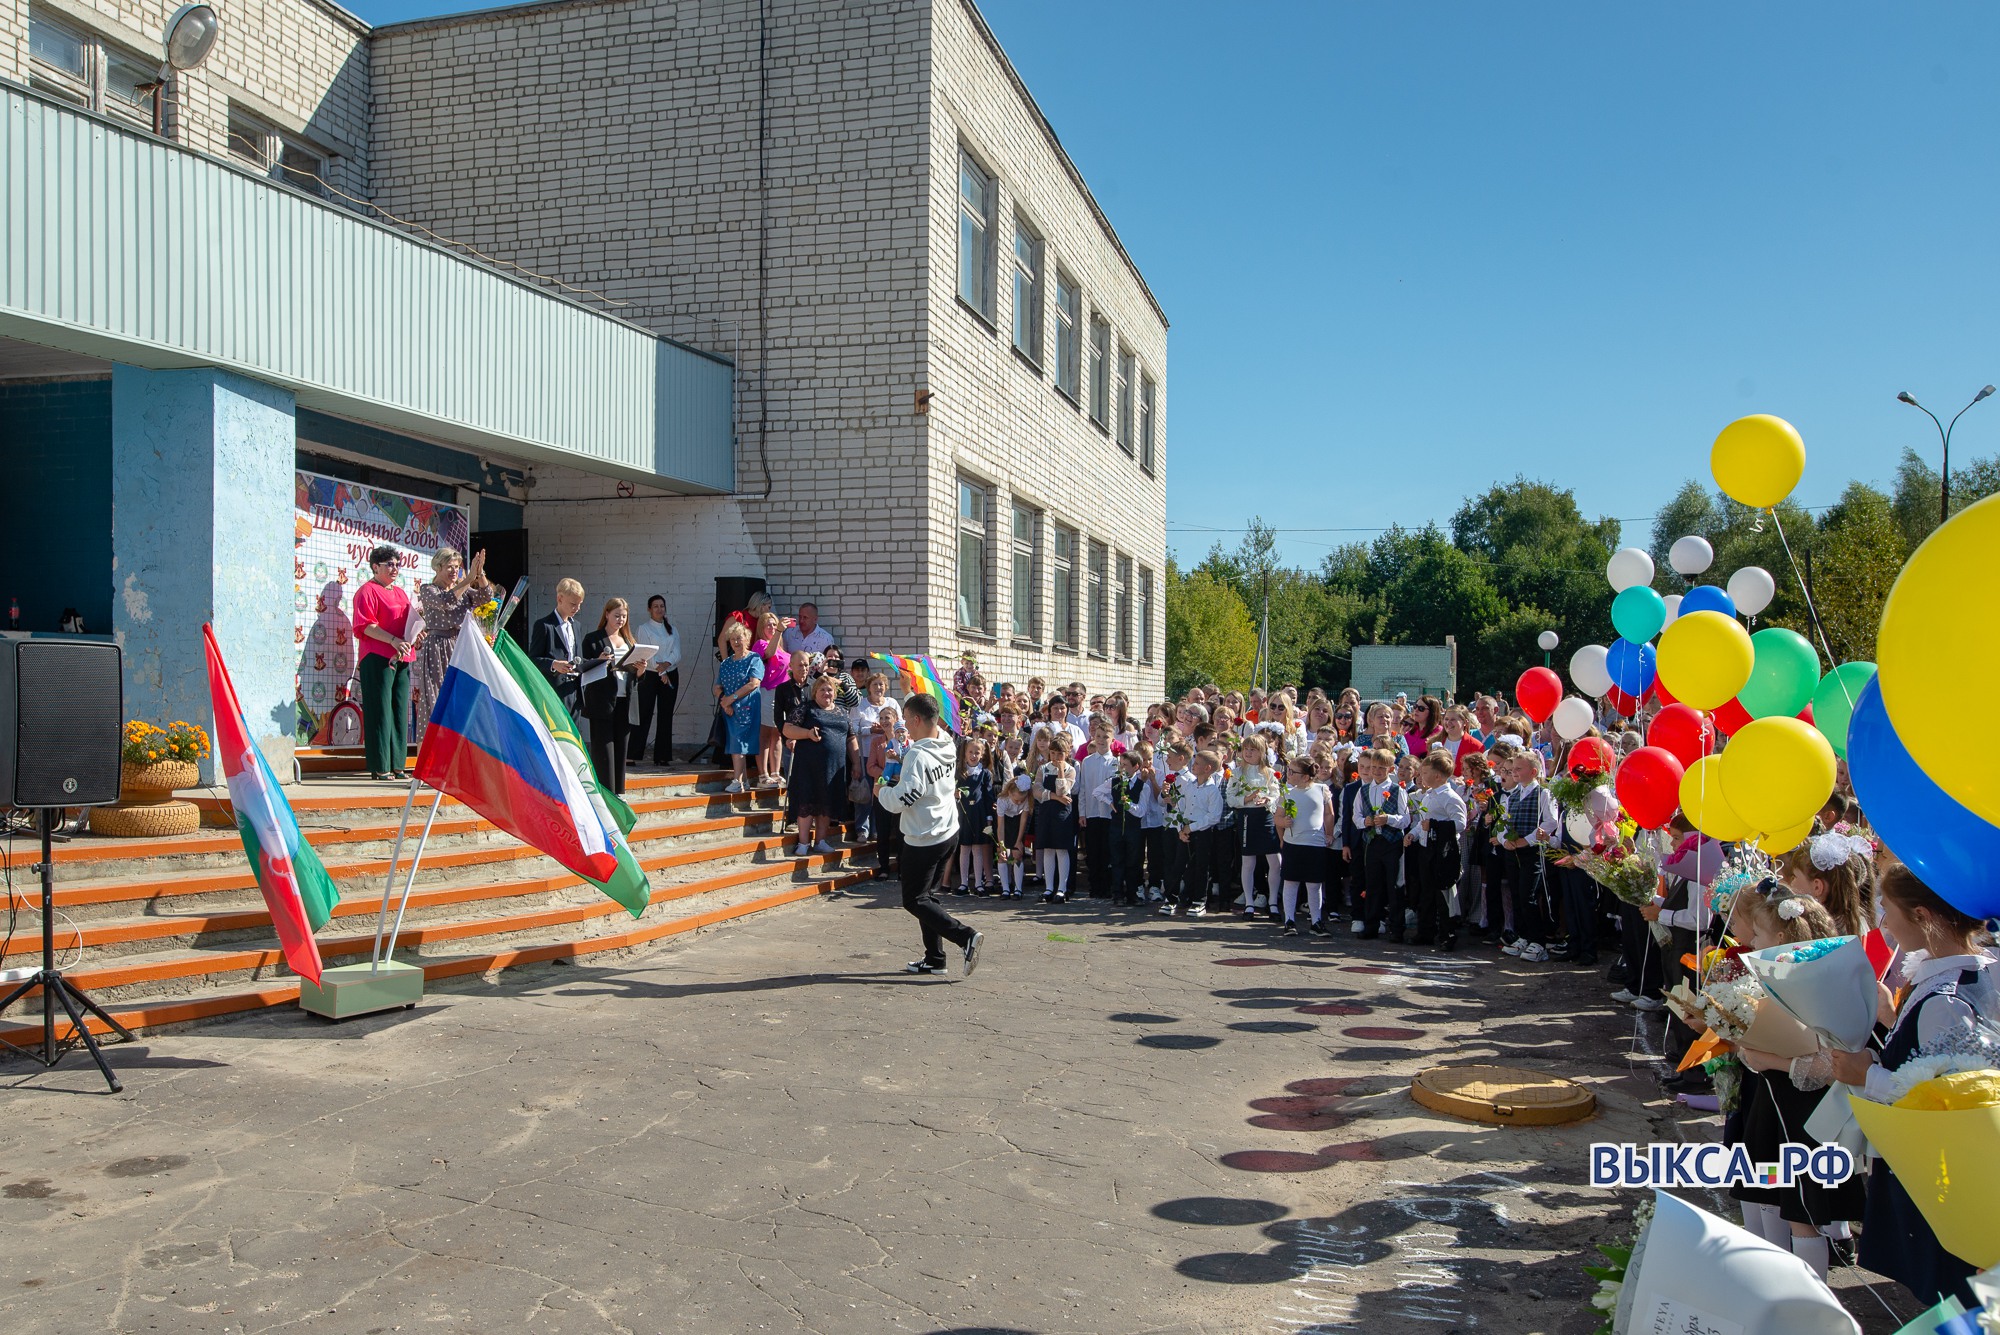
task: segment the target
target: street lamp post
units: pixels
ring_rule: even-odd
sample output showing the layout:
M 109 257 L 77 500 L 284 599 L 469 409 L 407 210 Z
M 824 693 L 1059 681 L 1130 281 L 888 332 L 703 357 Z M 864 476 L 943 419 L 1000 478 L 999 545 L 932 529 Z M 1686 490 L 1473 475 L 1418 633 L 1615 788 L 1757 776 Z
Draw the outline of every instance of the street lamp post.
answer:
M 1940 422 L 1936 415 L 1922 405 L 1906 390 L 1897 395 L 1898 400 L 1925 412 L 1940 432 L 1942 448 L 1940 524 L 1949 519 L 1949 438 L 1951 430 L 1970 407 L 1995 393 L 1995 385 L 1989 384 L 1978 392 L 1972 400 L 1952 418 L 1949 425 Z

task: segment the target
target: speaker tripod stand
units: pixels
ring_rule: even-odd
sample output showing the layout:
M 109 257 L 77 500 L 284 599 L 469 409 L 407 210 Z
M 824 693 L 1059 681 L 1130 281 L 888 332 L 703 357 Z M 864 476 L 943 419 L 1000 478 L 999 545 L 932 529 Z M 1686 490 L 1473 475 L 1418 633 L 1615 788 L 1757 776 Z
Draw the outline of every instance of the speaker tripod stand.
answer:
M 41 990 L 43 1033 L 40 1053 L 24 1046 L 19 1048 L 51 1069 L 80 1037 L 113 1093 L 122 1092 L 122 1084 L 111 1070 L 86 1022 L 83 1014 L 94 1015 L 125 1041 L 135 1041 L 132 1034 L 89 996 L 65 980 L 54 964 L 53 835 L 59 812 L 46 808 L 39 811 L 42 936 L 42 967 L 0 1001 L 0 1014 L 38 986 Z M 57 1042 L 55 1008 L 58 1002 L 72 1024 L 72 1035 L 59 1046 Z

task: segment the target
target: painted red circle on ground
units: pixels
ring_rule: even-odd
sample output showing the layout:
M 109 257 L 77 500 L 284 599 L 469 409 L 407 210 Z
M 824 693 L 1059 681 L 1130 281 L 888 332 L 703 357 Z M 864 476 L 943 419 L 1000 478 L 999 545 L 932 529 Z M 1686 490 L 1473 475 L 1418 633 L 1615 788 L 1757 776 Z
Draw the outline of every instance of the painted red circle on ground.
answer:
M 1370 1014 L 1374 1010 L 1370 1006 L 1353 1002 L 1328 1002 L 1302 1005 L 1293 1008 L 1299 1013 L 1328 1016 L 1354 1016 Z
M 1351 1115 L 1328 1111 L 1314 1114 L 1263 1114 L 1246 1119 L 1249 1125 L 1269 1130 L 1293 1132 L 1321 1132 L 1340 1128 L 1355 1119 Z
M 1343 1162 L 1382 1162 L 1385 1158 L 1374 1143 L 1369 1141 L 1358 1141 L 1323 1147 L 1318 1153 L 1331 1160 Z
M 1230 958 L 1213 961 L 1217 965 L 1233 967 L 1253 967 L 1275 965 L 1282 962 L 1278 960 L 1261 958 Z
M 1221 1155 L 1219 1161 L 1226 1166 L 1246 1172 L 1297 1173 L 1316 1171 L 1329 1166 L 1330 1161 L 1315 1154 L 1290 1151 L 1268 1150 L 1242 1150 Z
M 1419 1039 L 1425 1036 L 1426 1031 L 1419 1029 L 1379 1026 L 1350 1027 L 1342 1032 L 1347 1036 L 1358 1039 L 1382 1041 L 1403 1041 Z
M 1328 1097 L 1345 1095 L 1362 1077 L 1323 1077 L 1303 1079 L 1285 1085 L 1286 1092 L 1303 1095 Z
M 1391 969 L 1380 966 L 1360 965 L 1342 966 L 1342 972 L 1378 975 L 1386 975 L 1392 973 Z

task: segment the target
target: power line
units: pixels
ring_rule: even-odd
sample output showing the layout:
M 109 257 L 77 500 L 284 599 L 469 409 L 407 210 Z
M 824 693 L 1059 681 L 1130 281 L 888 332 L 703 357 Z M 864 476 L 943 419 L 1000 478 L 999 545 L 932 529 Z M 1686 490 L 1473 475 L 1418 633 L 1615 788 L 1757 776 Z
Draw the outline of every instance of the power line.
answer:
M 1285 527 L 1267 526 L 1262 530 L 1276 534 L 1301 533 L 1339 534 L 1346 533 L 1384 533 L 1395 527 L 1411 531 L 1406 524 L 1368 527 Z M 1234 527 L 1185 524 L 1168 524 L 1167 532 L 1191 532 L 1225 534 L 1238 534 L 1252 531 L 1248 525 Z M 1622 524 L 1653 523 L 1658 517 L 1657 513 L 1649 516 L 1618 519 L 1612 521 Z M 1809 513 L 1829 511 L 1839 506 L 1830 504 L 1818 506 L 1800 506 L 1795 508 Z

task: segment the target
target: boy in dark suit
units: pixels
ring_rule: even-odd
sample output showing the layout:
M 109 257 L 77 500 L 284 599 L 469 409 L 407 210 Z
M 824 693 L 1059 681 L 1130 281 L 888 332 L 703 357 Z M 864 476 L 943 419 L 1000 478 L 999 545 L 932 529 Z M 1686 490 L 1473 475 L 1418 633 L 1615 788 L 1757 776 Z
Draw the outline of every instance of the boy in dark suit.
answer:
M 583 635 L 574 620 L 584 601 L 584 589 L 578 581 L 565 577 L 556 586 L 556 610 L 535 622 L 531 629 L 529 654 L 573 716 L 579 715 L 580 699 L 578 656 Z

